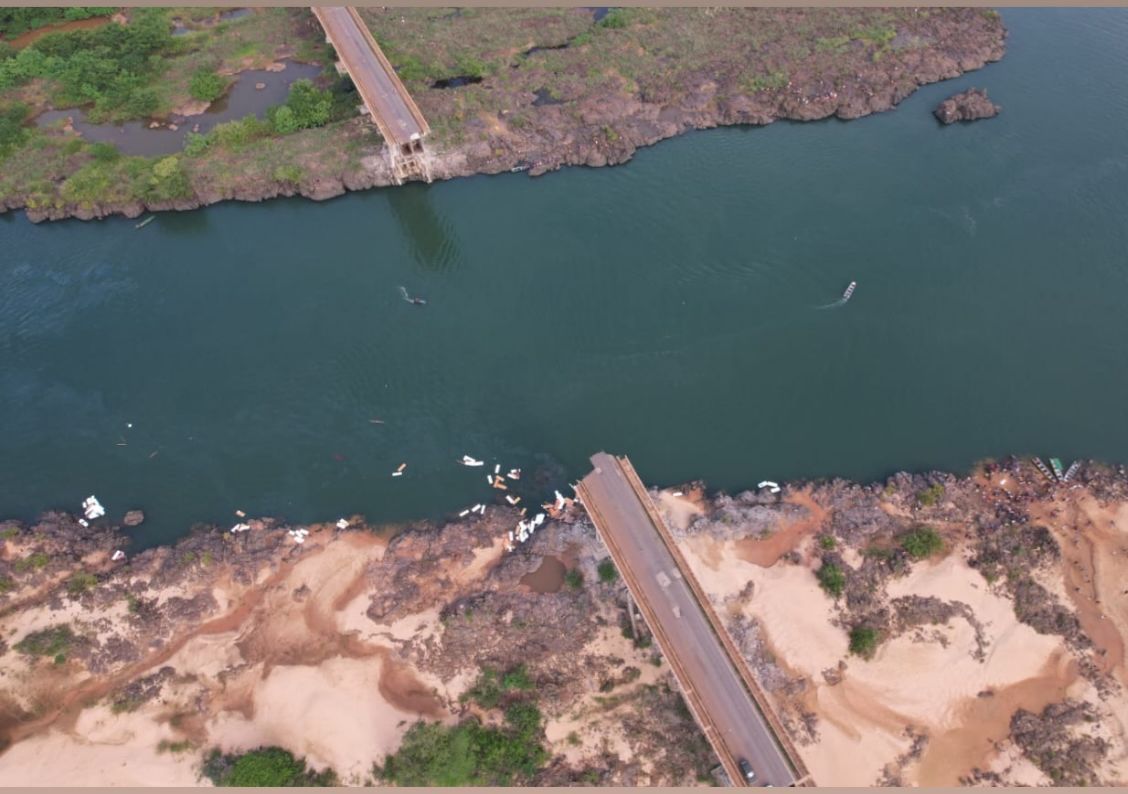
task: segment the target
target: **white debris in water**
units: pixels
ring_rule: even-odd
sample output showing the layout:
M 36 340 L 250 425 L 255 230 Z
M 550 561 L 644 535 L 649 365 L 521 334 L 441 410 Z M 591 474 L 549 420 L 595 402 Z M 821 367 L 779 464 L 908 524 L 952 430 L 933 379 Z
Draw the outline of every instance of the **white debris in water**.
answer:
M 111 558 L 112 561 L 119 561 L 125 558 L 125 553 L 121 550 L 115 550 Z
M 105 514 L 105 510 L 95 496 L 91 495 L 83 502 L 82 506 L 87 519 L 92 520 L 100 517 Z
M 496 474 L 500 473 L 500 464 L 496 464 L 494 470 L 494 474 Z
M 461 462 L 465 465 L 469 467 L 479 467 L 484 465 L 484 461 L 478 460 L 468 455 L 463 455 Z
M 508 477 L 513 480 L 519 480 L 521 475 L 521 469 L 515 468 L 510 470 L 507 474 Z
M 349 526 L 349 522 L 345 518 L 341 518 L 336 523 L 337 529 L 345 529 Z
M 470 510 L 468 509 L 464 509 L 459 513 L 459 517 L 463 517 L 467 516 L 470 512 Z

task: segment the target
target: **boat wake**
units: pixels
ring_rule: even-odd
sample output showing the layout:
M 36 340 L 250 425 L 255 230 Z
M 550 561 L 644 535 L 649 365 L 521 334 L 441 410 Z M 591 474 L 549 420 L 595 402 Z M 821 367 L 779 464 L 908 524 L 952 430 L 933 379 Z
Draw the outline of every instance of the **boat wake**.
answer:
M 846 304 L 850 300 L 856 288 L 857 282 L 851 281 L 840 299 L 831 303 L 816 307 L 819 310 L 835 308 Z

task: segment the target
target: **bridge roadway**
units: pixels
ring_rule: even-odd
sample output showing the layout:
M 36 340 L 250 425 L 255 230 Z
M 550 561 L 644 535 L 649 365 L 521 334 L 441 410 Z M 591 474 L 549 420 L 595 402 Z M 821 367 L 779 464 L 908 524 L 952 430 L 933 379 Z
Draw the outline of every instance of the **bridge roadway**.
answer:
M 608 548 L 633 597 L 676 676 L 688 705 L 711 744 L 734 785 L 749 785 L 739 771 L 738 759 L 746 759 L 757 775 L 750 785 L 790 786 L 796 783 L 797 756 L 793 762 L 778 742 L 750 688 L 757 686 L 728 636 L 709 605 L 664 525 L 628 460 L 600 452 L 590 458 L 595 468 L 577 487 L 579 497 Z
M 381 51 L 355 8 L 316 6 L 311 9 L 320 22 L 388 146 L 400 150 L 425 136 L 430 130 L 424 118 Z

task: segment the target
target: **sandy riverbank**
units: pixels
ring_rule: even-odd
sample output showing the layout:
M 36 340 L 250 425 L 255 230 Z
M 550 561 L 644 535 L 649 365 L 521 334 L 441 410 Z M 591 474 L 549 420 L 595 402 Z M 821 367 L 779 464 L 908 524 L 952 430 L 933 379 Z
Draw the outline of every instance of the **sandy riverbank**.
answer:
M 134 785 L 199 783 L 200 760 L 211 747 L 231 753 L 278 745 L 348 783 L 364 783 L 417 719 L 454 724 L 470 715 L 495 719 L 461 698 L 484 668 L 505 669 L 519 659 L 533 677 L 549 760 L 531 783 L 682 784 L 706 780 L 714 761 L 645 634 L 633 640 L 621 581 L 601 582 L 595 568 L 605 554 L 581 510 L 547 523 L 532 542 L 507 555 L 502 540 L 517 516 L 498 506 L 487 519 L 412 527 L 392 539 L 369 532 L 358 518 L 349 530 L 314 524 L 303 546 L 268 519 L 243 534 L 209 532 L 114 562 L 108 554 L 124 542 L 110 526 L 79 527 L 71 517 L 50 513 L 34 526 L 3 524 L 0 609 L 0 774 L 13 783 Z M 1090 463 L 1075 485 L 1050 485 L 1030 465 L 1017 463 L 966 477 L 898 475 L 884 484 L 863 487 L 844 482 L 785 485 L 781 494 L 708 495 L 700 483 L 655 493 L 675 534 L 818 783 L 829 785 L 1086 782 L 1114 785 L 1128 779 L 1122 582 L 1128 546 L 1128 477 Z M 898 546 L 906 531 L 923 524 L 938 528 L 943 548 L 918 561 Z M 521 582 L 550 556 L 580 575 L 541 593 Z M 866 658 L 850 652 L 850 630 L 862 625 L 876 628 L 880 640 Z M 814 572 L 828 563 L 842 567 L 846 582 L 837 600 L 825 592 Z M 39 654 L 28 649 L 28 635 L 65 625 L 66 641 Z

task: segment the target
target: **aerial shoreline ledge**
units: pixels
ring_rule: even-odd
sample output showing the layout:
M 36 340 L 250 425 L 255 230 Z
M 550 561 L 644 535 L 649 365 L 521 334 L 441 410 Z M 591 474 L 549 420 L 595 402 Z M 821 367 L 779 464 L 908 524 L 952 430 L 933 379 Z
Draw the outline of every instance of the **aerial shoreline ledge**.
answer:
M 0 759 L 8 782 L 70 783 L 54 761 L 61 753 L 110 782 L 189 784 L 202 775 L 227 775 L 238 752 L 273 744 L 346 782 L 373 780 L 373 765 L 419 737 L 408 730 L 417 719 L 487 720 L 498 699 L 485 690 L 520 679 L 502 702 L 536 700 L 541 763 L 513 780 L 538 784 L 681 784 L 707 778 L 714 762 L 641 622 L 632 626 L 624 588 L 581 507 L 574 505 L 510 554 L 503 548 L 518 511 L 499 504 L 477 519 L 408 525 L 396 534 L 372 532 L 362 519 L 311 525 L 299 544 L 291 527 L 272 519 L 238 517 L 250 528 L 201 527 L 175 544 L 111 558 L 128 544 L 117 528 L 99 520 L 84 528 L 73 515 L 47 513 L 35 525 L 0 521 Z M 821 785 L 1114 784 L 1124 782 L 1128 617 L 1120 592 L 1128 574 L 1128 474 L 1123 467 L 1082 461 L 1066 482 L 1046 476 L 1029 458 L 979 464 L 968 475 L 900 473 L 866 486 L 839 479 L 768 486 L 730 496 L 693 483 L 650 493 L 815 779 Z M 383 768 L 384 780 L 410 781 L 406 757 Z M 626 725 L 630 739 L 609 756 L 604 748 Z M 294 687 L 310 695 L 294 706 Z M 368 702 L 360 712 L 338 705 Z
M 573 9 L 539 28 L 503 36 L 503 20 L 488 9 L 475 9 L 440 25 L 429 9 L 390 9 L 394 14 L 362 9 L 369 27 L 400 64 L 402 78 L 434 128 L 430 166 L 434 180 L 520 171 L 536 176 L 568 166 L 596 167 L 626 163 L 637 150 L 689 131 L 736 125 L 766 125 L 778 120 L 854 119 L 893 108 L 921 86 L 960 76 L 1003 58 L 1007 32 L 999 15 L 990 9 L 626 9 L 621 23 L 575 26 L 584 9 Z M 238 154 L 215 150 L 198 157 L 176 155 L 186 186 L 175 198 L 136 197 L 124 177 L 70 202 L 63 187 L 76 166 L 56 163 L 51 191 L 42 178 L 20 185 L 0 180 L 0 211 L 24 209 L 29 220 L 92 219 L 118 215 L 134 218 L 148 212 L 193 209 L 229 200 L 252 202 L 293 195 L 321 201 L 350 192 L 394 184 L 372 123 L 357 117 L 252 143 Z M 269 57 L 220 70 L 228 74 L 294 57 L 316 32 L 308 13 L 285 32 L 286 41 L 259 46 Z M 453 64 L 425 66 L 427 36 L 473 38 L 490 31 L 514 46 L 454 57 L 455 46 L 444 40 L 436 44 Z M 442 89 L 442 80 L 461 77 L 456 66 L 485 75 L 480 81 Z M 695 48 L 697 40 L 724 41 L 732 40 L 705 56 Z M 262 12 L 229 24 L 251 27 Z M 258 153 L 270 160 L 270 166 L 254 166 Z M 624 61 L 633 51 L 637 65 Z

